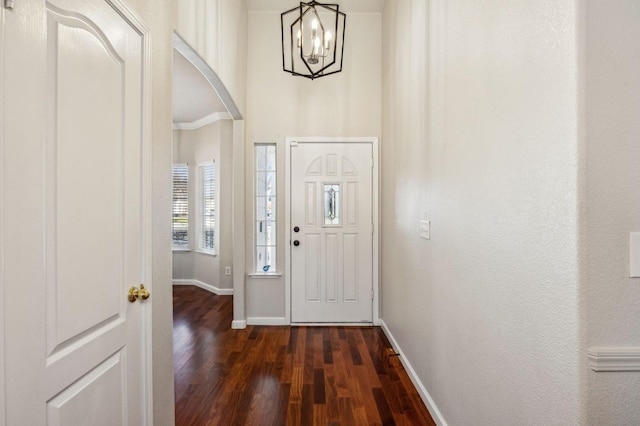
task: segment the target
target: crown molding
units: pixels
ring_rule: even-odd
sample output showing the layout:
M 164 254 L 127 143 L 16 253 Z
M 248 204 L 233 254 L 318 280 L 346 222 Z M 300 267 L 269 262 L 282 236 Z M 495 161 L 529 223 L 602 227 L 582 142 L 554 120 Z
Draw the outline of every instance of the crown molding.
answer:
M 234 118 L 227 112 L 215 112 L 192 122 L 173 122 L 173 130 L 194 130 L 216 122 L 222 120 L 231 120 Z

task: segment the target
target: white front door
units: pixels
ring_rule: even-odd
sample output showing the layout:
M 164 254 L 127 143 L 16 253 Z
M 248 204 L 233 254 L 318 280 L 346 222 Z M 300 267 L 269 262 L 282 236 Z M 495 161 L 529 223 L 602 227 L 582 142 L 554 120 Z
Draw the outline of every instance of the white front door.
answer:
M 120 0 L 16 0 L 14 11 L 3 11 L 3 102 L 4 118 L 2 129 L 2 263 L 6 416 L 6 425 L 151 425 L 150 410 L 148 324 L 151 300 L 130 302 L 126 299 L 130 286 L 150 288 L 148 210 L 149 179 L 146 113 L 147 45 L 144 26 Z
M 291 321 L 295 323 L 352 322 L 372 323 L 373 291 L 373 201 L 373 143 L 322 143 L 305 142 L 292 144 L 290 156 L 291 250 Z

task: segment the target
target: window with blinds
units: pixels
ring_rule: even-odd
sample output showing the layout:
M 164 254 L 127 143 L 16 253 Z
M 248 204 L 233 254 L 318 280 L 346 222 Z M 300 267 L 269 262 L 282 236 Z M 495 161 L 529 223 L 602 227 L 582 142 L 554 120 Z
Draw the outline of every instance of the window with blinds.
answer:
M 175 164 L 172 169 L 173 173 L 173 180 L 172 227 L 172 245 L 174 249 L 181 250 L 188 250 L 188 195 L 189 173 L 187 164 Z
M 200 197 L 199 238 L 199 250 L 206 253 L 214 254 L 216 249 L 215 244 L 216 205 L 215 200 L 215 162 L 207 162 L 199 165 Z

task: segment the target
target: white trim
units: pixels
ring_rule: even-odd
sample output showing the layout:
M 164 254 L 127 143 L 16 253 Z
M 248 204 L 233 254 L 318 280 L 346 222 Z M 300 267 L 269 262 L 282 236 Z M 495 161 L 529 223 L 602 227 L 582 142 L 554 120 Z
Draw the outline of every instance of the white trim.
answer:
M 381 318 L 380 323 L 381 327 L 396 353 L 398 353 L 400 360 L 412 382 L 416 388 L 421 398 L 425 404 L 434 421 L 441 426 L 447 426 L 447 424 L 438 408 L 422 382 L 416 373 L 413 367 L 404 354 L 402 350 L 384 321 Z
M 4 172 L 0 172 L 0 425 L 6 426 L 6 409 L 5 405 L 6 395 L 5 360 L 5 307 L 6 300 L 5 295 L 4 270 L 5 272 L 4 245 L 5 234 L 4 229 Z M 4 93 L 5 78 L 4 80 L 4 65 L 0 71 L 0 101 L 0 130 L 0 165 L 0 169 L 4 171 L 4 120 L 4 106 L 5 102 Z M 5 51 L 4 47 L 6 38 L 5 35 L 5 17 L 6 9 L 2 8 L 0 19 L 0 39 L 3 40 L 0 44 L 0 63 L 5 64 Z
M 231 120 L 233 117 L 227 112 L 215 112 L 210 114 L 192 122 L 173 122 L 173 130 L 195 130 L 221 120 Z
M 357 323 L 345 322 L 346 323 L 326 322 L 320 323 L 314 322 L 305 323 L 303 322 L 295 322 L 290 324 L 291 326 L 304 327 L 317 327 L 315 326 L 323 327 L 327 326 L 344 327 L 372 327 L 374 323 L 368 322 Z
M 284 317 L 248 317 L 246 321 L 247 325 L 257 325 L 274 326 L 278 326 L 287 325 Z
M 629 372 L 636 371 L 640 371 L 640 347 L 618 348 L 592 348 L 588 349 L 587 354 L 589 361 L 589 365 L 592 371 L 597 372 L 615 372 L 624 371 Z
M 201 281 L 193 279 L 173 279 L 173 286 L 189 285 L 193 285 L 208 291 L 217 295 L 233 295 L 233 289 L 223 288 L 219 288 L 213 285 L 205 283 Z
M 234 320 L 233 319 L 231 328 L 234 329 L 246 329 L 247 325 L 247 320 Z
M 254 272 L 247 275 L 253 279 L 255 278 L 260 279 L 276 279 L 281 278 L 282 274 L 280 273 L 264 273 Z
M 245 303 L 246 265 L 246 252 L 245 248 L 246 234 L 246 213 L 245 204 L 246 194 L 245 175 L 246 171 L 245 142 L 245 132 L 244 128 L 245 124 L 243 120 L 235 120 L 233 123 L 233 182 L 232 201 L 233 205 L 232 224 L 233 242 L 232 246 L 233 256 L 233 287 L 234 291 L 233 308 L 233 314 L 234 324 L 242 323 L 245 325 L 231 328 L 246 328 L 246 307 Z
M 373 288 L 372 315 L 373 325 L 380 326 L 380 291 L 379 276 L 380 272 L 379 265 L 380 224 L 379 215 L 380 206 L 379 199 L 379 183 L 380 179 L 379 156 L 379 139 L 375 137 L 285 137 L 285 239 L 285 300 L 285 317 L 287 324 L 291 324 L 291 246 L 286 242 L 291 240 L 291 172 L 290 168 L 291 154 L 291 147 L 296 146 L 300 143 L 371 143 L 373 156 L 372 183 L 373 205 L 377 207 L 373 209 L 372 219 L 374 227 L 372 242 L 373 246 L 372 253 L 372 284 Z

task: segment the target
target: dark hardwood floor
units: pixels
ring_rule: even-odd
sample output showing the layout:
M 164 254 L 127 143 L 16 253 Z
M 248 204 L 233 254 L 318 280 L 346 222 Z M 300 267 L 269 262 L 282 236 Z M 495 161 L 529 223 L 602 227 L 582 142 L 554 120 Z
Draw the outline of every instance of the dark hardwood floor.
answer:
M 435 425 L 426 408 L 380 328 L 376 327 L 317 327 L 249 326 L 244 330 L 232 330 L 232 296 L 218 296 L 193 286 L 175 286 L 174 291 L 174 350 L 176 406 L 176 425 Z

